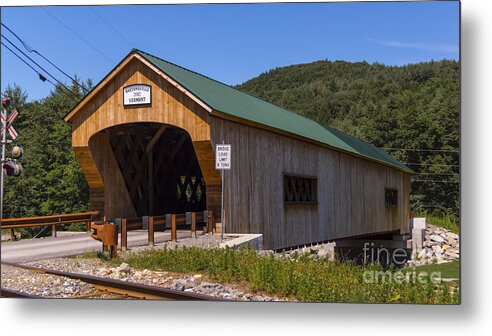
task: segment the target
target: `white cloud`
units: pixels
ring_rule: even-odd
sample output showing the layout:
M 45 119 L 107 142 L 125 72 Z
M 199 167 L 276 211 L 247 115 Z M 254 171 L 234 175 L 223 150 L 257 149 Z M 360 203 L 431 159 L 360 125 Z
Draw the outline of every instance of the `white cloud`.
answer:
M 397 41 L 382 41 L 378 40 L 368 39 L 368 41 L 381 45 L 391 47 L 405 48 L 409 48 L 423 50 L 440 52 L 447 53 L 459 53 L 459 47 L 455 45 L 442 43 L 409 43 Z

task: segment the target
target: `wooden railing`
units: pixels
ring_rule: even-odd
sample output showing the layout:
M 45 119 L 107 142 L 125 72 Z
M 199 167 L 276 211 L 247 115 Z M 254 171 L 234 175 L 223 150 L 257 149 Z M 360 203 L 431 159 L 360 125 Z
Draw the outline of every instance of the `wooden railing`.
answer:
M 115 218 L 114 222 L 118 227 L 118 231 L 121 235 L 121 250 L 126 251 L 128 244 L 128 231 L 139 230 L 148 230 L 148 242 L 149 246 L 154 246 L 154 233 L 156 230 L 163 231 L 167 229 L 171 229 L 171 241 L 177 241 L 177 226 L 189 226 L 191 231 L 191 236 L 196 238 L 196 231 L 198 223 L 204 224 L 204 231 L 211 233 L 215 230 L 215 226 L 213 212 L 208 210 L 198 212 L 188 212 L 180 214 L 168 214 L 160 216 L 146 216 L 139 218 Z
M 90 231 L 90 223 L 99 220 L 99 214 L 99 211 L 89 212 L 70 214 L 65 214 L 48 216 L 44 216 L 21 218 L 12 218 L 0 220 L 0 229 L 11 229 L 11 235 L 14 235 L 14 229 L 47 226 L 51 226 L 52 236 L 56 236 L 56 226 L 83 222 L 87 223 L 87 231 Z

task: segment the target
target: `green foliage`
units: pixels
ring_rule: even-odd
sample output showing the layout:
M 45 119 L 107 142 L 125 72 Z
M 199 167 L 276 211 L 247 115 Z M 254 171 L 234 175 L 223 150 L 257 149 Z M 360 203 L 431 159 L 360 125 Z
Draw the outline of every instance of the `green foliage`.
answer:
M 411 271 L 415 270 L 419 272 L 427 272 L 429 275 L 433 272 L 439 272 L 441 278 L 449 278 L 460 279 L 460 262 L 458 261 L 449 262 L 440 264 L 432 264 L 420 266 L 410 270 Z
M 65 122 L 64 118 L 76 101 L 65 93 L 61 87 L 57 87 L 49 96 L 41 100 L 27 103 L 27 94 L 16 86 L 7 88 L 3 95 L 11 97 L 14 106 L 20 113 L 14 124 L 19 134 L 16 142 L 24 147 L 24 155 L 20 160 L 24 168 L 23 173 L 18 177 L 5 177 L 4 218 L 50 215 L 87 211 L 88 201 L 88 189 L 84 178 L 71 146 L 71 126 Z M 29 236 L 40 232 L 39 228 L 23 230 L 23 235 Z M 74 84 L 71 89 L 78 94 L 78 100 L 84 96 L 78 85 Z M 72 229 L 82 229 L 84 225 L 74 224 Z M 59 230 L 67 229 L 67 226 L 59 226 Z
M 279 68 L 267 72 L 238 86 L 239 89 L 315 120 L 321 124 L 334 127 L 368 142 L 381 148 L 399 148 L 399 150 L 386 150 L 403 163 L 415 163 L 408 166 L 417 173 L 412 180 L 412 207 L 414 212 L 432 214 L 451 214 L 459 216 L 459 153 L 455 152 L 459 149 L 460 134 L 459 121 L 459 94 L 460 66 L 458 62 L 445 60 L 437 62 L 427 62 L 399 67 L 361 62 L 355 63 L 322 61 Z M 441 150 L 445 151 L 411 151 L 402 149 Z
M 228 249 L 202 249 L 193 247 L 176 249 L 150 250 L 130 254 L 123 259 L 114 259 L 109 262 L 116 266 L 123 261 L 136 268 L 171 271 L 181 273 L 202 273 L 216 281 L 228 283 L 244 283 L 253 291 L 262 291 L 275 295 L 294 298 L 301 301 L 314 302 L 375 302 L 414 303 L 458 303 L 458 295 L 452 295 L 445 284 L 441 285 L 436 288 L 434 284 L 406 283 L 385 282 L 371 283 L 364 281 L 364 271 L 383 271 L 380 266 L 374 265 L 367 267 L 358 266 L 348 262 L 333 262 L 326 260 L 316 261 L 311 259 L 306 255 L 301 255 L 294 260 L 278 259 L 271 256 L 261 256 L 254 250 L 243 248 L 238 250 Z
M 435 216 L 433 215 L 427 216 L 426 221 L 428 223 L 439 227 L 444 228 L 454 233 L 459 234 L 460 232 L 460 228 L 458 222 L 456 218 L 453 214 L 443 214 L 445 215 Z

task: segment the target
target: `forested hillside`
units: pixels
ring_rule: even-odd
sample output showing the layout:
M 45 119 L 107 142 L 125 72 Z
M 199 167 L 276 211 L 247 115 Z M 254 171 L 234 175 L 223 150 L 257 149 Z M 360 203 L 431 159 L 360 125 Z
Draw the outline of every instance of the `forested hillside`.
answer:
M 83 97 L 82 91 L 79 86 L 75 84 L 69 89 L 73 92 L 69 96 L 66 90 L 59 86 L 46 98 L 26 104 L 27 93 L 17 86 L 8 88 L 2 93 L 12 99 L 12 108 L 18 109 L 19 113 L 14 125 L 19 134 L 15 142 L 23 146 L 25 153 L 20 160 L 24 169 L 20 177 L 5 176 L 4 218 L 48 215 L 86 211 L 88 207 L 88 188 L 71 146 L 71 127 L 63 119 L 77 100 Z M 39 228 L 25 229 L 24 235 L 28 236 L 41 233 Z M 8 146 L 7 151 L 7 157 L 11 154 Z M 68 228 L 60 225 L 59 230 Z M 78 94 L 76 99 L 73 93 Z M 91 86 L 90 81 L 86 85 Z
M 415 213 L 459 214 L 459 63 L 450 61 L 422 63 L 403 67 L 392 67 L 376 64 L 318 61 L 313 63 L 291 66 L 272 70 L 237 87 L 238 88 L 306 116 L 326 125 L 330 125 L 380 147 L 384 148 L 416 172 L 412 184 L 412 203 Z M 15 122 L 15 127 L 20 135 L 16 141 L 24 147 L 25 154 L 21 161 L 25 169 L 20 177 L 5 177 L 4 218 L 18 217 L 86 211 L 88 204 L 88 192 L 86 183 L 71 147 L 71 136 L 70 127 L 63 119 L 77 100 L 83 97 L 82 91 L 76 83 L 69 88 L 76 93 L 77 99 L 68 95 L 65 89 L 59 86 L 47 97 L 41 100 L 26 103 L 27 94 L 19 87 L 9 88 L 2 93 L 12 98 L 13 103 L 20 113 Z M 40 230 L 34 230 L 29 234 L 35 234 Z M 92 87 L 89 81 L 85 86 Z
M 416 172 L 412 180 L 412 209 L 417 213 L 452 214 L 456 216 L 459 212 L 459 133 L 460 129 L 459 90 L 460 71 L 458 62 L 446 61 L 428 62 L 399 67 L 377 64 L 359 63 L 320 61 L 274 69 L 242 84 L 237 88 L 317 121 L 322 124 L 332 126 L 382 148 L 406 164 Z

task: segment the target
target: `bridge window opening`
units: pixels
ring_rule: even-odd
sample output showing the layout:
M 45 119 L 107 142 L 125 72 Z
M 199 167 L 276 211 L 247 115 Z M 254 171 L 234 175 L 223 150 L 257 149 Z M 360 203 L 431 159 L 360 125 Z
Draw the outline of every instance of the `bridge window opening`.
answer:
M 307 177 L 303 176 L 291 175 L 284 174 L 284 201 L 286 204 L 293 203 L 317 203 L 317 179 L 314 177 Z

